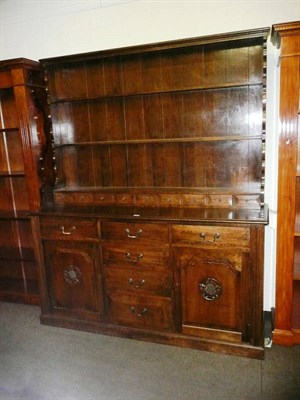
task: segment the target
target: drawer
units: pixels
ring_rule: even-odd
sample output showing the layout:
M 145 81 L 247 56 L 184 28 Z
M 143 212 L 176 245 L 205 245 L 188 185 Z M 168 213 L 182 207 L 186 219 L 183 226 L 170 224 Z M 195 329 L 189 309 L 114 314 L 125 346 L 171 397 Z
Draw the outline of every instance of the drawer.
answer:
M 135 246 L 131 243 L 118 246 L 115 245 L 115 243 L 104 243 L 102 247 L 103 264 L 107 267 L 116 267 L 123 266 L 128 268 L 133 266 L 137 269 L 146 269 L 158 267 L 159 268 L 169 268 L 169 247 L 163 246 L 158 247 L 154 249 L 151 247 L 144 246 L 137 244 Z
M 208 247 L 221 247 L 226 246 L 243 247 L 249 247 L 250 237 L 250 229 L 248 228 L 237 227 L 203 226 L 174 225 L 172 228 L 173 238 L 173 244 L 194 245 L 198 245 Z
M 140 328 L 156 330 L 173 330 L 172 305 L 171 299 L 166 299 L 157 297 L 145 296 L 137 297 L 124 294 L 121 295 L 113 293 L 108 297 L 109 309 L 109 318 L 111 323 Z
M 108 222 L 102 222 L 102 239 L 107 240 L 117 240 L 121 241 L 125 243 L 141 243 L 147 245 L 168 244 L 169 239 L 168 230 L 168 226 L 163 224 L 130 223 Z
M 140 271 L 133 268 L 106 268 L 104 271 L 105 285 L 106 291 L 112 293 L 112 292 L 121 291 L 130 293 L 134 295 L 154 295 L 166 297 L 171 297 L 172 291 L 172 277 L 170 273 L 165 271 L 160 271 L 146 270 Z
M 90 220 L 74 218 L 41 218 L 41 232 L 43 239 L 73 240 L 96 239 L 98 238 L 98 229 L 97 220 Z

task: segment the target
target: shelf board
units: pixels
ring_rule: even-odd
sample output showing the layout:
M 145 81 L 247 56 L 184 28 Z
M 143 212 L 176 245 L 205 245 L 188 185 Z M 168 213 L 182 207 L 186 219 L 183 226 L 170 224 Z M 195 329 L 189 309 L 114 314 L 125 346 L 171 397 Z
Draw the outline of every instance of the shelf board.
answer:
M 157 95 L 162 94 L 182 93 L 194 91 L 222 90 L 225 89 L 248 87 L 257 86 L 263 86 L 263 81 L 256 82 L 237 82 L 207 85 L 203 86 L 191 86 L 187 88 L 176 89 L 172 90 L 150 91 L 122 94 L 112 94 L 100 96 L 91 97 L 65 98 L 50 100 L 51 105 L 52 104 L 80 102 L 88 102 L 102 100 L 107 100 L 117 98 L 127 98 L 141 96 Z
M 14 172 L 0 171 L 0 178 L 3 177 L 25 177 L 25 172 L 23 171 L 18 172 Z
M 66 192 L 70 193 L 75 192 L 89 192 L 93 193 L 97 192 L 106 193 L 126 193 L 131 194 L 144 192 L 143 193 L 163 194 L 166 193 L 193 194 L 224 194 L 228 195 L 245 194 L 255 194 L 260 195 L 260 189 L 259 185 L 253 186 L 248 186 L 248 185 L 244 187 L 154 187 L 150 186 L 128 187 L 81 187 L 77 186 L 57 188 L 53 191 L 57 193 L 62 192 Z
M 31 212 L 28 210 L 17 210 L 13 211 L 1 210 L 0 208 L 0 220 L 13 220 L 11 221 L 18 220 L 29 220 L 30 218 L 29 213 Z
M 3 261 L 15 262 L 22 263 L 33 263 L 35 262 L 35 258 L 33 257 L 23 257 L 19 256 L 21 257 L 0 257 L 0 264 Z
M 0 133 L 6 133 L 19 131 L 19 128 L 17 127 L 14 127 L 10 128 L 2 128 L 0 129 Z
M 262 140 L 262 135 L 253 135 L 249 136 L 241 135 L 229 135 L 227 136 L 216 136 L 194 137 L 175 138 L 155 139 L 144 139 L 116 140 L 98 141 L 70 143 L 66 143 L 54 146 L 54 148 L 58 148 L 74 146 L 98 146 L 121 145 L 128 145 L 151 144 L 159 144 L 178 143 L 213 142 L 236 141 Z

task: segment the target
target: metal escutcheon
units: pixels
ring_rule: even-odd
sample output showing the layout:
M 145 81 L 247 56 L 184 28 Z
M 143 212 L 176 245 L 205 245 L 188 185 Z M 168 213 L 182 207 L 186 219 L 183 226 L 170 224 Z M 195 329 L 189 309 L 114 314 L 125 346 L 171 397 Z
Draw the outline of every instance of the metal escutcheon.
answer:
M 200 292 L 202 296 L 205 300 L 212 301 L 217 299 L 221 296 L 223 292 L 223 288 L 221 283 L 217 280 L 211 277 L 206 277 L 200 282 L 198 286 L 199 286 Z
M 64 278 L 70 285 L 74 285 L 74 286 L 79 284 L 81 280 L 81 273 L 78 267 L 74 266 L 75 265 L 70 265 L 69 267 L 64 270 Z

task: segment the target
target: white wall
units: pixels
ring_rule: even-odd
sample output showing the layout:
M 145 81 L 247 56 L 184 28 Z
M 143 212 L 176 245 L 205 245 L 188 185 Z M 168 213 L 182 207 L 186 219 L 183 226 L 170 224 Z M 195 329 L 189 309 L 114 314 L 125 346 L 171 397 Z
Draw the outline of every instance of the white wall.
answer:
M 1 28 L 1 42 L 0 57 L 4 59 L 22 56 L 34 59 L 103 49 L 145 43 L 195 36 L 234 31 L 267 26 L 280 22 L 299 19 L 300 11 L 299 0 L 278 0 L 268 1 L 230 0 L 226 1 L 218 0 L 82 0 L 0 0 Z
M 275 23 L 300 20 L 300 0 L 211 0 L 43 0 L 0 0 L 0 59 L 25 57 L 37 60 L 43 58 L 147 43 L 249 29 L 270 26 Z M 265 257 L 264 309 L 268 310 L 275 305 L 275 280 L 277 193 L 277 150 L 278 136 L 276 112 L 278 105 L 278 50 L 268 42 L 267 112 L 266 192 L 265 197 L 270 209 L 270 225 L 266 228 Z

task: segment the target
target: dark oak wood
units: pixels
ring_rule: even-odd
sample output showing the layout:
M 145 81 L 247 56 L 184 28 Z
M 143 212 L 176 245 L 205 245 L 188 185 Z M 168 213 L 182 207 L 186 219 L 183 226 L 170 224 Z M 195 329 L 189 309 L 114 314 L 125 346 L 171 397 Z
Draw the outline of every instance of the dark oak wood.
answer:
M 279 112 L 280 120 L 279 153 L 278 200 L 277 245 L 276 294 L 276 313 L 274 337 L 274 343 L 289 345 L 300 342 L 300 331 L 299 302 L 300 287 L 297 278 L 297 254 L 299 246 L 299 218 L 300 187 L 299 172 L 299 118 L 300 108 L 299 104 L 300 72 L 300 22 L 281 24 L 273 26 L 273 37 L 281 49 L 280 80 L 280 105 Z
M 195 327 L 194 334 L 197 335 L 198 327 L 209 328 L 213 330 L 226 330 L 241 331 L 241 318 L 242 314 L 241 305 L 241 276 L 242 270 L 247 266 L 242 266 L 242 254 L 236 250 L 233 252 L 220 251 L 217 253 L 213 250 L 203 249 L 199 250 L 191 249 L 181 250 L 179 254 L 179 264 L 181 272 L 182 316 L 183 333 L 187 325 L 190 334 L 193 334 L 191 325 Z M 213 282 L 222 290 L 219 297 L 214 300 L 209 298 L 210 290 L 213 295 Z M 201 285 L 205 286 L 205 281 L 209 276 L 215 280 L 207 283 L 207 297 L 201 291 Z
M 61 315 L 73 316 L 79 319 L 90 320 L 99 320 L 103 312 L 103 305 L 101 285 L 99 281 L 98 248 L 96 244 L 71 242 L 67 241 L 61 242 L 52 242 L 50 241 L 45 244 L 44 249 L 46 256 L 48 280 L 51 288 L 50 295 L 50 302 L 52 311 L 56 314 Z
M 77 190 L 86 191 L 82 195 L 86 204 L 96 203 L 159 206 L 199 206 L 248 207 L 249 202 L 258 210 L 263 202 L 262 188 L 265 128 L 264 123 L 265 108 L 262 102 L 265 97 L 265 60 L 264 39 L 268 30 L 260 30 L 225 36 L 221 35 L 215 37 L 216 42 L 212 43 L 212 37 L 93 53 L 42 60 L 48 81 L 57 169 L 57 180 L 54 190 L 55 202 L 63 204 L 77 204 Z M 244 202 L 229 196 L 240 191 L 250 197 Z M 207 195 L 212 190 L 218 191 L 221 196 Z M 182 191 L 183 198 L 178 196 L 178 190 Z M 156 189 L 159 195 L 150 195 Z M 106 196 L 100 195 L 106 189 Z
M 46 76 L 52 125 L 48 131 L 43 161 L 44 174 L 43 205 L 31 220 L 35 230 L 36 256 L 39 261 L 43 323 L 164 343 L 259 358 L 263 357 L 262 300 L 263 266 L 263 231 L 268 219 L 268 210 L 264 198 L 265 99 L 266 91 L 266 42 L 268 28 L 242 32 L 41 60 Z

